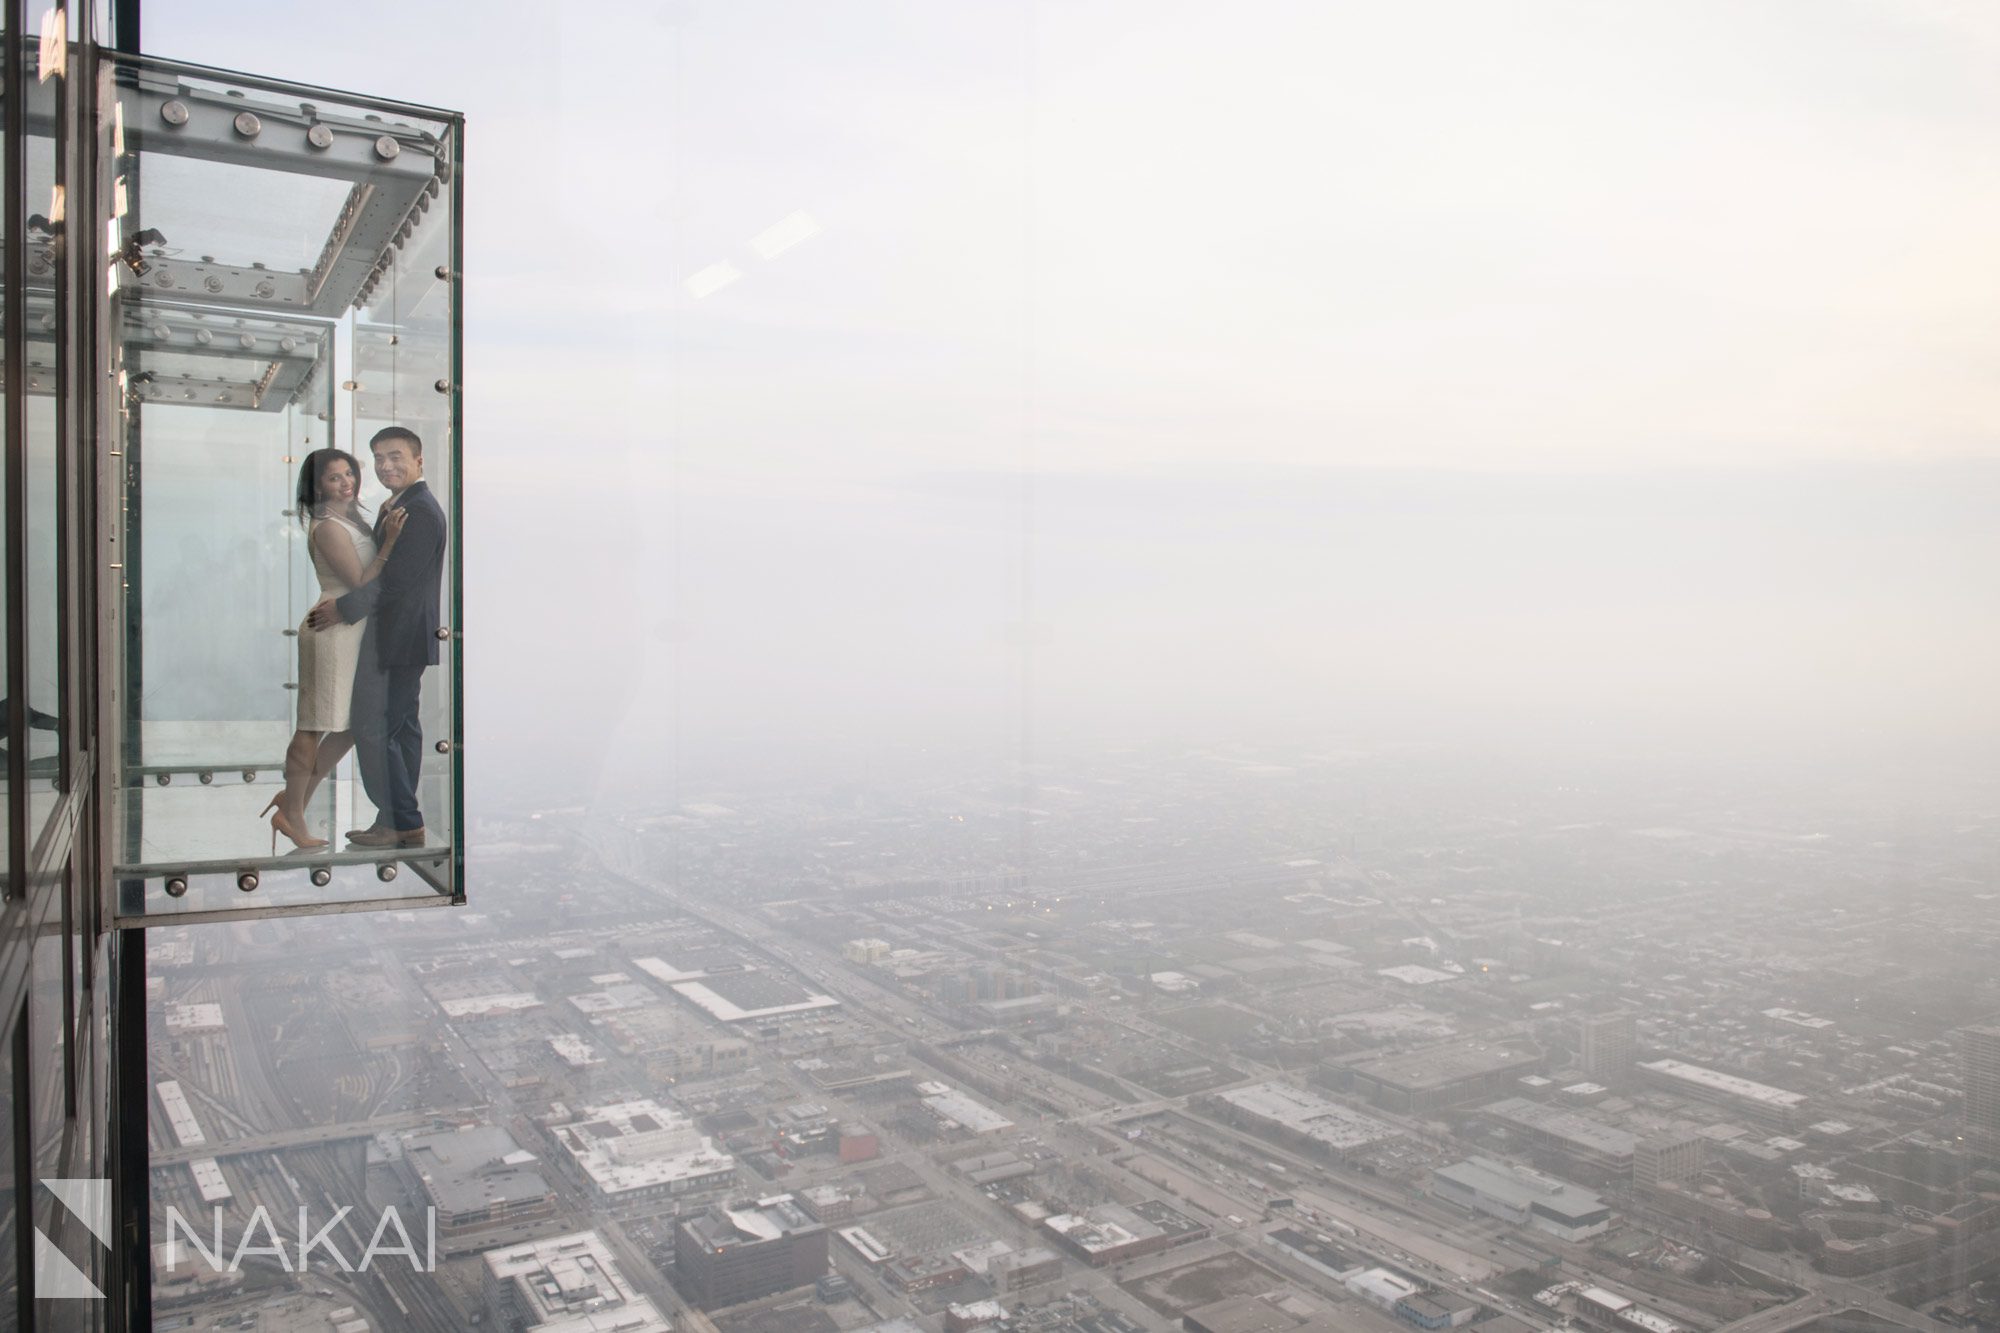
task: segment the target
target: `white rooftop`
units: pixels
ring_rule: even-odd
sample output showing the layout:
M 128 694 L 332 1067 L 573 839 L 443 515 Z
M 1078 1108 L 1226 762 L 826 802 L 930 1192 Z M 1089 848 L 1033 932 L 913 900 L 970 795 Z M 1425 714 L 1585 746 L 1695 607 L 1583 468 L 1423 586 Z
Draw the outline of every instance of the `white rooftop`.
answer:
M 529 1010 L 542 1007 L 542 1000 L 531 992 L 510 992 L 442 1000 L 438 1002 L 446 1016 L 452 1018 L 483 1017 Z
M 1379 969 L 1377 974 L 1412 985 L 1427 985 L 1456 979 L 1455 974 L 1419 965 L 1411 964 Z
M 727 999 L 702 981 L 687 981 L 671 986 L 676 993 L 722 1022 L 732 1022 L 806 1012 L 839 1006 L 839 1000 L 823 993 L 808 993 L 804 1000 L 788 1004 L 772 1005 L 748 1010 Z
M 615 1257 L 598 1232 L 584 1231 L 492 1250 L 481 1255 L 494 1281 L 511 1282 L 531 1317 L 530 1333 L 670 1333 L 671 1325 L 646 1296 L 642 1296 L 622 1277 Z
M 179 1144 L 184 1147 L 205 1143 L 205 1135 L 199 1127 L 191 1107 L 179 1083 L 174 1080 L 164 1080 L 156 1085 L 160 1101 L 168 1116 L 171 1128 Z
M 168 1004 L 166 1011 L 166 1021 L 169 1032 L 175 1034 L 222 1030 L 225 1026 L 222 1008 L 218 1003 Z
M 1783 1090 L 1737 1076 L 1671 1059 L 1661 1059 L 1642 1063 L 1639 1067 L 1657 1072 L 1665 1076 L 1714 1091 L 1780 1108 L 1795 1109 L 1803 1105 L 1807 1099 L 1804 1095 Z
M 934 1114 L 975 1134 L 991 1133 L 1014 1127 L 1014 1122 L 964 1093 L 942 1082 L 925 1082 L 916 1085 L 923 1104 Z
M 554 1128 L 553 1134 L 604 1194 L 615 1194 L 679 1181 L 726 1180 L 733 1174 L 734 1158 L 716 1149 L 686 1117 L 648 1098 L 583 1109 L 581 1120 Z

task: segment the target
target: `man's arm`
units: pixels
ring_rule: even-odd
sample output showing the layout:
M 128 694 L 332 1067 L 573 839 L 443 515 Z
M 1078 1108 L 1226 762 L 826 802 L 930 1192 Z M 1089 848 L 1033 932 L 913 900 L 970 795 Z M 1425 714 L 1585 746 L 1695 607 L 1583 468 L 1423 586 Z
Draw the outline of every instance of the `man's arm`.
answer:
M 333 602 L 341 618 L 346 623 L 354 623 L 372 614 L 381 599 L 399 600 L 422 587 L 426 573 L 436 562 L 444 547 L 444 532 L 441 518 L 433 506 L 412 505 L 404 508 L 405 520 L 401 535 L 377 578 L 354 589 Z
M 340 597 L 332 600 L 342 623 L 356 623 L 372 613 L 390 573 L 401 560 L 401 544 L 398 549 L 392 552 L 381 574 L 374 580 L 356 587 Z

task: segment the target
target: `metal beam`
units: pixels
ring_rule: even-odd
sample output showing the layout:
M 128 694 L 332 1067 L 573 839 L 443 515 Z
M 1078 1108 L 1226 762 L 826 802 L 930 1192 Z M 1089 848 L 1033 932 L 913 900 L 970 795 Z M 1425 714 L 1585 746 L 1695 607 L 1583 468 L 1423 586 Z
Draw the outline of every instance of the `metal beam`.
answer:
M 313 266 L 289 272 L 221 263 L 210 257 L 189 263 L 167 255 L 166 246 L 198 245 L 199 238 L 170 236 L 149 254 L 144 283 L 187 301 L 251 307 L 266 306 L 333 319 L 355 304 L 388 263 L 394 249 L 409 238 L 441 190 L 444 147 L 431 131 L 377 117 L 323 114 L 313 103 L 281 101 L 192 86 L 159 69 L 134 64 L 123 71 L 118 91 L 127 152 L 349 182 L 350 190 Z

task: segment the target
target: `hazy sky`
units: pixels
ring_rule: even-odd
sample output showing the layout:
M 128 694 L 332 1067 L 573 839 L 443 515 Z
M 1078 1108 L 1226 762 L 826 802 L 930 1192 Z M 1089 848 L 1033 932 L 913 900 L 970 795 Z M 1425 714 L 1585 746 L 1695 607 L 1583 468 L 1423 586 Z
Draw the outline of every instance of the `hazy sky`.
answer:
M 1995 721 L 2000 297 L 2000 10 L 1979 0 L 1344 3 L 697 3 L 481 6 L 476 24 L 450 6 L 152 3 L 146 44 L 158 53 L 468 111 L 467 511 L 472 749 L 487 777 L 535 768 L 604 792 L 658 781 L 666 754 L 697 774 L 723 756 L 865 765 L 877 747 L 927 744 L 995 763 L 1079 735 L 1228 734 L 1345 726 L 1662 734 L 1990 735 Z M 803 213 L 812 234 L 767 259 L 758 238 Z

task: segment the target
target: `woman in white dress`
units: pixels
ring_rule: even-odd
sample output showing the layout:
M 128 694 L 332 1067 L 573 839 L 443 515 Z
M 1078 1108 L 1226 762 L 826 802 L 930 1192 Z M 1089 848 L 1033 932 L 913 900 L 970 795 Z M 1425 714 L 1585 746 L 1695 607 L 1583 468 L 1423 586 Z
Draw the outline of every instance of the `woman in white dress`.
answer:
M 280 833 L 300 848 L 323 847 L 327 840 L 311 836 L 304 814 L 314 792 L 352 745 L 349 713 L 365 620 L 315 630 L 302 622 L 299 628 L 298 699 L 296 729 L 286 752 L 283 789 L 265 809 L 270 812 L 274 854 Z M 326 447 L 306 457 L 299 476 L 296 513 L 307 526 L 309 551 L 322 595 L 341 596 L 379 576 L 398 538 L 406 515 L 394 508 L 383 517 L 379 550 L 358 503 L 359 465 L 351 453 Z

